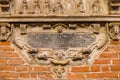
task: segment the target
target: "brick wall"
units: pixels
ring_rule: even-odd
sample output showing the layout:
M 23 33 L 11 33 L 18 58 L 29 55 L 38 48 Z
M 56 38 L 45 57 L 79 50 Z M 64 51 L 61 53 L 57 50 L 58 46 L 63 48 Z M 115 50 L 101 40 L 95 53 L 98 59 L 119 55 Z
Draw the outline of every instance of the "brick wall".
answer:
M 66 75 L 65 73 L 64 79 L 60 79 L 63 80 L 70 80 L 68 79 L 75 80 L 95 80 L 120 80 L 120 41 L 113 41 L 111 40 L 110 44 L 106 50 L 93 62 L 95 63 L 91 65 L 77 66 L 72 67 L 70 66 L 66 66 L 69 68 L 69 72 L 68 70 Z M 55 74 L 51 71 L 51 67 L 49 66 L 33 66 L 26 63 L 11 46 L 12 45 L 8 42 L 0 42 L 0 80 L 42 80 L 51 80 L 55 79 Z

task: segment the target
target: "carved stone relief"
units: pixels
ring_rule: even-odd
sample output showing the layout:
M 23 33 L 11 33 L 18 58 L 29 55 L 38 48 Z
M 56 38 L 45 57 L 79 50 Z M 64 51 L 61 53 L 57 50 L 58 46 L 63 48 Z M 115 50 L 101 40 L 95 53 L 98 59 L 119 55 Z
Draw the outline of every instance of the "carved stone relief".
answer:
M 63 66 L 66 66 L 71 65 L 71 66 L 75 65 L 92 64 L 92 63 L 97 55 L 99 54 L 104 47 L 108 40 L 107 33 L 107 24 L 101 25 L 103 24 L 95 23 L 88 24 L 72 23 L 73 24 L 65 23 L 42 23 L 25 23 L 15 23 L 14 25 L 13 34 L 12 32 L 13 39 L 12 41 L 16 49 L 20 54 L 29 64 L 34 65 L 46 65 L 57 66 L 53 69 L 52 69 L 58 78 L 62 78 L 64 73 L 68 70 Z
M 113 14 L 115 8 L 116 10 L 120 6 L 116 4 L 113 0 L 111 4 L 108 0 L 0 0 L 0 13 L 1 17 L 5 17 L 5 19 L 12 19 L 17 18 L 17 19 L 10 22 L 6 20 L 4 22 L 4 18 L 1 24 L 0 22 L 0 41 L 11 41 L 14 46 L 15 50 L 22 56 L 25 61 L 31 65 L 48 65 L 54 67 L 52 70 L 56 75 L 58 78 L 62 78 L 68 69 L 63 66 L 67 66 L 88 65 L 93 63 L 95 59 L 102 51 L 109 42 L 109 37 L 114 40 L 119 40 L 120 38 L 120 23 L 107 21 L 102 22 L 103 21 L 99 20 L 98 20 L 98 16 L 104 15 L 102 17 L 109 14 Z M 88 15 L 96 20 L 101 22 L 91 21 Z M 86 20 L 82 22 L 82 19 L 86 16 L 87 16 Z M 22 19 L 22 18 L 26 20 L 20 21 L 15 21 L 21 19 Z M 32 19 L 33 17 L 33 21 L 29 22 L 29 18 Z M 110 13 L 108 7 L 112 8 Z M 59 21 L 59 19 L 64 20 L 64 21 Z M 78 20 L 82 17 L 81 21 Z M 117 8 L 113 7 L 117 5 Z M 52 18 L 55 18 L 53 22 Z M 34 19 L 35 19 L 39 21 L 34 21 Z M 39 19 L 40 19 L 42 20 L 40 22 Z M 110 6 L 106 5 L 110 4 Z M 50 20 L 47 19 L 50 18 Z M 7 14 L 7 18 L 6 17 Z
M 101 24 L 91 24 L 88 26 L 84 26 L 84 28 L 81 27 L 81 24 L 69 24 L 59 23 L 57 24 L 39 24 L 35 25 L 29 24 L 14 24 L 17 25 L 21 26 L 19 27 L 15 27 L 13 31 L 14 39 L 14 44 L 16 44 L 19 48 L 21 50 L 21 54 L 23 52 L 24 57 L 28 57 L 25 59 L 29 62 L 33 62 L 33 64 L 42 64 L 46 65 L 50 64 L 59 65 L 72 65 L 79 64 L 77 65 L 88 63 L 92 63 L 92 60 L 87 62 L 85 61 L 92 58 L 92 56 L 90 57 L 94 52 L 95 49 L 95 51 L 97 50 L 99 51 L 105 44 L 107 40 L 106 35 L 107 37 L 106 28 L 107 27 L 101 27 L 100 28 Z M 92 31 L 87 31 L 90 29 Z
M 10 40 L 10 37 L 12 33 L 12 28 L 9 23 L 0 23 L 0 41 L 3 41 Z
M 62 78 L 65 72 L 67 72 L 67 69 L 65 67 L 61 66 L 58 66 L 53 68 L 53 72 L 56 74 L 57 78 Z
M 21 15 L 32 16 L 30 15 L 38 16 L 39 13 L 39 16 L 67 16 L 82 16 L 99 15 L 104 14 L 104 15 L 108 14 L 108 7 L 110 6 L 105 6 L 108 4 L 108 0 L 64 0 L 66 1 L 62 0 L 5 0 L 4 2 L 8 4 L 3 4 L 3 1 L 0 1 L 0 14 L 4 14 L 9 13 L 11 15 L 15 15 L 19 16 Z
M 119 40 L 120 38 L 120 23 L 110 23 L 109 26 L 110 26 L 109 31 L 110 37 L 114 40 Z
M 105 6 L 108 4 L 108 0 L 92 0 L 91 3 L 91 15 L 108 15 L 108 7 L 110 6 Z

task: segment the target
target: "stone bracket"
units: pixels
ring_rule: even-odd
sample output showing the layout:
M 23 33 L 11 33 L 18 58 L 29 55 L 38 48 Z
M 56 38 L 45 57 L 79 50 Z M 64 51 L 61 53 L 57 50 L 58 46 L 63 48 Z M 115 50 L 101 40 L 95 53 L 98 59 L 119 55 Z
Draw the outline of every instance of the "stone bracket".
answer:
M 117 41 L 120 40 L 120 23 L 116 23 L 118 22 L 114 23 L 110 23 L 109 25 L 110 27 L 109 28 L 109 32 L 110 38 Z

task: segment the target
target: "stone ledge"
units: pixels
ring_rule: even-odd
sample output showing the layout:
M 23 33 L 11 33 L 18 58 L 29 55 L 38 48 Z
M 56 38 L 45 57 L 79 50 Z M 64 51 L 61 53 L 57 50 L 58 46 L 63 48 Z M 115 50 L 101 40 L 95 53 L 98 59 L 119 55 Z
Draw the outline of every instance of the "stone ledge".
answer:
M 0 17 L 0 22 L 74 22 L 72 21 L 76 22 L 80 22 L 81 21 L 82 22 L 89 21 L 93 22 L 91 21 L 98 22 L 98 21 L 101 22 L 110 22 L 115 21 L 116 22 L 120 21 L 120 16 L 45 16 L 47 17 L 43 16 L 45 17 L 41 16 L 13 16 L 9 17 L 11 16 L 8 16 L 4 17 Z

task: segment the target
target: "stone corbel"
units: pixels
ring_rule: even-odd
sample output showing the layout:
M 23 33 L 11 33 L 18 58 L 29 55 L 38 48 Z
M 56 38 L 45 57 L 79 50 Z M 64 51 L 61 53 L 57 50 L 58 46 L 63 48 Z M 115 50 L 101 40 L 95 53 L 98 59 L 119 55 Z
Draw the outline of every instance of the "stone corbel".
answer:
M 110 23 L 109 26 L 110 26 L 109 29 L 109 34 L 111 39 L 116 40 L 116 41 L 120 39 L 120 23 Z
M 12 33 L 12 29 L 10 24 L 8 23 L 0 23 L 0 41 L 7 41 L 8 40 L 9 42 L 10 38 L 10 37 Z
M 62 78 L 64 74 L 67 70 L 65 67 L 58 65 L 60 66 L 55 67 L 53 70 L 54 73 L 56 74 L 57 78 Z

